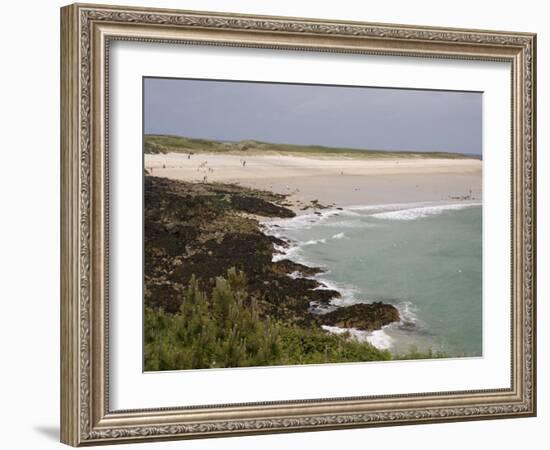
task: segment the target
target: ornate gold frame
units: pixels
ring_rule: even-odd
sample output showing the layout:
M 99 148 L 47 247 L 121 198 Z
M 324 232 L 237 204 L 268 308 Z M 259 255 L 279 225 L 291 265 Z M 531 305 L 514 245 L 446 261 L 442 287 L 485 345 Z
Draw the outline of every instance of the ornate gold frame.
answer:
M 61 381 L 61 441 L 74 446 L 168 439 L 191 438 L 466 420 L 532 416 L 536 413 L 535 263 L 536 259 L 535 162 L 535 69 L 536 35 L 526 33 L 440 28 L 274 17 L 74 4 L 61 9 Z M 107 177 L 108 113 L 106 109 L 108 45 L 113 40 L 133 40 L 318 51 L 506 61 L 512 65 L 512 303 L 512 383 L 509 389 L 404 395 L 380 397 L 261 403 L 214 407 L 127 411 L 110 411 L 108 397 L 108 315 L 106 258 L 108 251 L 106 236 L 108 199 L 106 195 Z

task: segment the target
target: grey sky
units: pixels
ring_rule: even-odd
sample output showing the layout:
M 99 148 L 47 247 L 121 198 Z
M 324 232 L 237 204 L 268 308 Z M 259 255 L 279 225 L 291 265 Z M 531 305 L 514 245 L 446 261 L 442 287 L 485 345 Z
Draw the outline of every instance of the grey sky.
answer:
M 252 139 L 270 142 L 297 144 L 316 144 L 328 146 L 388 150 L 445 151 L 481 154 L 482 142 L 482 93 L 331 86 L 176 79 L 144 78 L 144 130 L 146 134 L 169 134 L 210 139 L 238 141 Z

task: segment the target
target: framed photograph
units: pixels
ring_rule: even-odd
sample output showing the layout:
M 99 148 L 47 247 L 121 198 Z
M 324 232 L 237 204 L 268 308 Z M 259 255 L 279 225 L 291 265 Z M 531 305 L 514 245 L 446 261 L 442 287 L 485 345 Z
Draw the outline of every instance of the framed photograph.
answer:
M 61 441 L 74 446 L 98 444 L 534 416 L 536 412 L 535 267 L 536 35 L 529 33 L 443 28 L 75 4 L 61 9 L 61 242 Z

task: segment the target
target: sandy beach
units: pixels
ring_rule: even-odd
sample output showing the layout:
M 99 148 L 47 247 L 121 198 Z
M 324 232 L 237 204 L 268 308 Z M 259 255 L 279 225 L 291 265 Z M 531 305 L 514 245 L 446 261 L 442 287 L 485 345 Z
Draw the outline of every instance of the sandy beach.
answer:
M 167 153 L 167 154 L 145 154 L 145 167 L 151 175 L 186 181 L 201 181 L 229 183 L 290 195 L 289 200 L 296 205 L 305 205 L 316 199 L 322 204 L 349 205 L 366 205 L 402 202 L 457 200 L 467 196 L 469 200 L 480 200 L 482 193 L 482 161 L 475 159 L 386 158 L 367 158 L 309 157 L 282 155 L 269 155 L 197 154 Z

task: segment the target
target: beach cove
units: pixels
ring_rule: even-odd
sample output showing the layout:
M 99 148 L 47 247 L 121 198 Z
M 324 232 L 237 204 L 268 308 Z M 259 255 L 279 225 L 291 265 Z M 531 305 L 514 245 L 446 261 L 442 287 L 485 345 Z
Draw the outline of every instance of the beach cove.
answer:
M 391 158 L 355 158 L 331 156 L 313 156 L 197 153 L 145 154 L 145 168 L 151 175 L 190 182 L 233 184 L 283 195 L 281 205 L 294 211 L 297 217 L 260 219 L 264 234 L 277 239 L 273 261 L 288 261 L 310 267 L 322 267 L 322 272 L 309 274 L 305 277 L 320 284 L 314 290 L 341 294 L 320 305 L 311 294 L 309 308 L 320 317 L 345 306 L 378 303 L 394 305 L 400 313 L 399 321 L 371 330 L 327 324 L 321 325 L 326 331 L 336 334 L 346 333 L 352 338 L 401 355 L 412 350 L 438 352 L 450 356 L 479 356 L 481 352 L 481 161 L 473 158 L 456 159 L 407 157 Z M 353 324 L 349 317 L 339 325 Z M 291 270 L 287 277 L 297 276 Z

